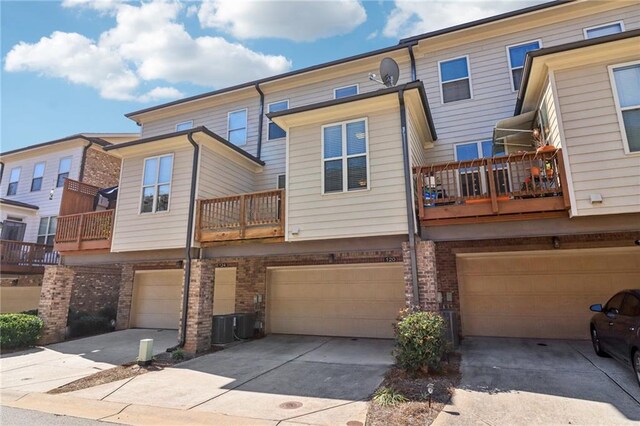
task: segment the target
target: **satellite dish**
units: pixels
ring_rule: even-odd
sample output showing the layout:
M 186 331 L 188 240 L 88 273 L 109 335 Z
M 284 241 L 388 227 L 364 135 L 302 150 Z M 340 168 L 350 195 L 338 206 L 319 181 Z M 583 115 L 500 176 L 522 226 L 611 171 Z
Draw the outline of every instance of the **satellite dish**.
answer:
M 396 85 L 398 81 L 400 72 L 398 64 L 392 59 L 387 57 L 381 61 L 380 68 L 380 78 L 379 80 L 375 74 L 369 74 L 370 80 L 375 81 L 388 87 L 392 87 Z

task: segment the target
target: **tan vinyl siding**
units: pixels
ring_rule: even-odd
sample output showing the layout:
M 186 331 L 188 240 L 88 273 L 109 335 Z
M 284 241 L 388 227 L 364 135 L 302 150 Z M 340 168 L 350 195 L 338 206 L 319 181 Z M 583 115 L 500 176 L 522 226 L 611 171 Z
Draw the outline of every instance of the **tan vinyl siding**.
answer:
M 321 123 L 294 128 L 290 132 L 289 161 L 288 216 L 288 224 L 289 240 L 303 240 L 407 233 L 407 228 L 402 163 L 402 151 L 399 128 L 399 108 L 394 108 L 373 114 L 368 117 L 368 124 L 370 176 L 370 190 L 353 191 L 344 193 L 322 194 L 321 170 L 322 166 L 321 125 L 330 123 Z M 300 235 L 291 235 L 291 231 L 295 226 L 300 228 Z M 344 118 L 355 119 L 360 117 Z
M 211 198 L 229 195 L 253 192 L 255 187 L 255 176 L 254 172 L 248 170 L 225 158 L 202 145 L 201 151 L 200 168 L 198 191 L 198 198 Z
M 193 148 L 189 148 L 173 151 L 174 157 L 169 210 L 165 212 L 140 214 L 141 187 L 144 165 L 144 159 L 150 155 L 130 157 L 123 160 L 112 249 L 114 252 L 152 249 L 178 248 L 185 246 L 186 231 L 190 191 Z M 171 152 L 160 152 L 155 155 L 163 155 Z
M 551 84 L 547 84 L 542 97 L 541 106 L 546 105 L 546 111 L 548 119 L 548 131 L 546 139 L 549 144 L 561 149 L 561 140 L 555 103 Z
M 640 156 L 625 154 L 607 64 L 598 64 L 577 69 L 559 71 L 555 73 L 556 84 L 565 137 L 564 146 L 568 154 L 576 202 L 576 210 L 578 216 L 605 214 L 640 212 Z M 604 203 L 592 205 L 589 198 L 591 193 L 600 193 Z
M 410 154 L 411 166 L 413 167 L 427 164 L 427 154 L 424 148 L 422 139 L 417 128 L 417 123 L 420 119 L 415 116 L 415 112 L 411 108 L 406 108 L 407 112 L 406 116 L 407 118 L 407 133 L 410 150 Z

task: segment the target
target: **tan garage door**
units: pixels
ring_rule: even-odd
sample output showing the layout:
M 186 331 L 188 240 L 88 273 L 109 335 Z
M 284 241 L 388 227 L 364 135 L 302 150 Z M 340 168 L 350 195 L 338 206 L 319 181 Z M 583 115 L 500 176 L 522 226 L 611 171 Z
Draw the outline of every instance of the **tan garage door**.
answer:
M 403 269 L 401 265 L 393 264 L 368 264 L 364 265 L 323 266 L 269 269 L 267 275 L 268 290 L 267 299 L 267 331 L 273 333 L 388 338 L 393 336 L 392 326 L 400 310 L 404 305 L 404 292 Z
M 535 252 L 458 255 L 457 262 L 463 335 L 472 336 L 490 336 L 581 339 L 589 338 L 589 320 L 593 314 L 588 310 L 591 304 L 604 303 L 617 291 L 627 288 L 637 288 L 640 281 L 640 250 L 632 247 L 617 249 L 564 250 Z
M 131 327 L 148 328 L 178 329 L 181 307 L 181 292 L 183 281 L 183 270 L 158 270 L 156 271 L 136 271 L 135 275 L 131 317 Z
M 213 315 L 219 315 L 233 313 L 235 312 L 236 271 L 236 268 L 216 268 L 215 273 L 213 307 Z

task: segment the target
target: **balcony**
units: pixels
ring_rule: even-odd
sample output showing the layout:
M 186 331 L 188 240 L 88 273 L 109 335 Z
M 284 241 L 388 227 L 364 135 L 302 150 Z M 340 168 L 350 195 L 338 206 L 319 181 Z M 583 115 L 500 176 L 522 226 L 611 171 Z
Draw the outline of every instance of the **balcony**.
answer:
M 30 243 L 18 241 L 0 240 L 0 265 L 3 274 L 19 273 L 20 274 L 40 274 L 44 272 L 44 266 L 49 265 L 57 265 L 59 258 L 59 254 L 54 250 L 52 246 L 42 244 Z
M 284 236 L 284 208 L 285 190 L 279 190 L 243 194 L 210 199 L 197 200 L 196 240 L 202 243 L 212 243 L 230 241 L 277 239 Z
M 413 168 L 415 175 L 419 217 L 424 226 L 516 220 L 552 217 L 566 217 L 570 204 L 562 153 L 560 149 L 553 149 L 542 152 L 532 152 L 512 154 L 504 156 L 464 161 L 455 161 Z

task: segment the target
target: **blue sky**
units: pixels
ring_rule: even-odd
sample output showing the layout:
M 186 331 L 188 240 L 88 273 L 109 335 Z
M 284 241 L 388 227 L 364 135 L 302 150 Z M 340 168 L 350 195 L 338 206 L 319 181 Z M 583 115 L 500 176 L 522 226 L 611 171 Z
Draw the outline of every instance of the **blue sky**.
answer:
M 0 152 L 81 132 L 138 132 L 137 126 L 122 115 L 128 112 L 187 96 L 396 44 L 399 38 L 489 16 L 541 2 L 535 0 L 363 1 L 348 0 L 326 1 L 262 1 L 212 0 L 204 3 L 150 0 L 124 3 L 114 0 L 8 1 L 0 2 L 2 71 Z

